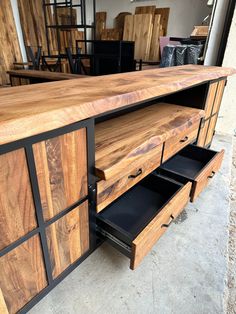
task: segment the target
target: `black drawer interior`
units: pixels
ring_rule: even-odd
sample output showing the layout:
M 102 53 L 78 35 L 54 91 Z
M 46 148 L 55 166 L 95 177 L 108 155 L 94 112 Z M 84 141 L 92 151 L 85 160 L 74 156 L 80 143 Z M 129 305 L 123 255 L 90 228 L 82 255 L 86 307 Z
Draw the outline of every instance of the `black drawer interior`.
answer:
M 177 154 L 170 159 L 166 162 L 158 169 L 158 173 L 165 175 L 170 175 L 170 177 L 182 183 L 186 183 L 186 180 L 194 181 L 194 180 L 198 175 L 207 165 L 215 156 L 217 152 L 203 148 L 192 145 L 188 145 Z
M 182 184 L 171 181 L 160 176 L 151 174 L 134 187 L 119 198 L 99 214 L 97 219 L 97 223 L 100 227 L 127 244 L 130 245 L 137 236 L 146 226 L 161 210 L 179 190 L 182 186 Z

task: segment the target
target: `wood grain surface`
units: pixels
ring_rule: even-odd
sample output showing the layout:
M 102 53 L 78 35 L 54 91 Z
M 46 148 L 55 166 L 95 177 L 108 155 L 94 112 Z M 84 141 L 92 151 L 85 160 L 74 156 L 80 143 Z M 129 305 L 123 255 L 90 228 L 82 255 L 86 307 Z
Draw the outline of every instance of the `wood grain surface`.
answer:
M 53 217 L 68 207 L 71 206 L 87 195 L 87 154 L 86 133 L 86 129 L 82 129 L 54 138 L 33 145 L 34 155 L 39 186 L 44 218 L 47 220 Z
M 38 234 L 25 242 L 7 254 L 0 258 L 0 285 L 9 313 L 14 314 L 18 311 L 35 296 L 47 286 L 47 284 L 40 242 Z
M 34 85 L 6 88 L 0 89 L 0 145 L 6 143 L 51 130 L 100 114 L 104 114 L 111 110 L 123 108 L 125 106 L 132 105 L 138 102 L 145 101 L 191 87 L 195 85 L 236 73 L 233 69 L 217 67 L 209 67 L 197 65 L 186 65 L 186 66 L 140 71 L 129 73 L 124 73 L 105 76 L 84 78 L 76 80 L 38 84 L 36 89 Z
M 162 162 L 164 162 L 175 154 L 183 148 L 197 139 L 200 122 L 200 116 L 199 119 L 196 123 L 191 124 L 190 122 L 187 129 L 175 136 L 168 139 L 165 143 L 164 149 L 163 158 Z
M 4 296 L 3 296 L 1 288 L 0 289 L 0 313 L 3 314 L 9 314 L 9 312 L 7 308 L 7 306 L 5 302 Z
M 143 163 L 143 160 L 135 162 L 134 166 L 130 166 L 122 172 L 108 180 L 102 180 L 97 183 L 97 212 L 99 212 L 124 193 L 153 171 L 160 165 L 161 161 L 162 149 L 163 145 L 159 145 L 156 149 L 151 150 Z M 141 174 L 136 177 L 129 177 L 134 176 L 140 172 L 141 168 Z
M 30 181 L 24 149 L 20 149 L 0 156 L 0 228 L 1 232 L 0 243 L 0 250 L 11 244 L 37 227 L 34 204 L 32 194 Z
M 215 99 L 213 108 L 212 113 L 213 114 L 215 114 L 219 112 L 220 107 L 224 92 L 225 86 L 226 81 L 225 80 L 221 80 L 218 84 L 218 86 Z
M 215 155 L 215 156 L 206 166 L 199 174 L 195 179 L 193 183 L 193 186 L 191 194 L 191 202 L 194 202 L 198 196 L 203 190 L 207 185 L 211 179 L 209 177 L 214 173 L 212 172 L 216 173 L 219 170 L 222 163 L 225 151 L 223 150 L 220 151 L 220 152 Z
M 160 25 L 161 23 L 162 27 L 163 32 L 162 36 L 166 36 L 167 35 L 168 25 L 170 10 L 170 8 L 156 8 L 155 13 L 156 14 L 162 15 L 161 16 Z
M 67 268 L 82 256 L 89 248 L 89 228 L 88 207 L 88 203 L 87 201 L 63 217 L 47 228 L 46 232 L 49 249 L 52 268 L 53 274 L 53 278 L 55 278 L 63 272 Z
M 207 98 L 205 106 L 205 117 L 206 119 L 210 117 L 211 115 L 214 103 L 217 90 L 218 84 L 218 82 L 215 82 L 210 84 L 207 96 Z
M 133 36 L 134 32 L 134 15 L 127 15 L 126 17 L 125 15 L 124 27 L 123 40 L 126 41 L 132 41 L 134 40 Z
M 135 239 L 132 244 L 131 261 L 130 268 L 134 270 L 138 266 L 145 256 L 149 253 L 153 246 L 166 230 L 166 228 L 161 226 L 164 224 L 168 224 L 170 222 L 171 214 L 175 219 L 180 214 L 188 202 L 191 188 L 192 185 L 189 181 L 168 203 L 157 215 L 145 228 Z
M 101 39 L 101 35 L 103 30 L 106 29 L 106 22 L 107 16 L 107 12 L 96 12 L 95 20 L 96 28 L 96 39 L 99 40 Z
M 86 78 L 86 76 L 84 75 L 79 75 L 66 73 L 58 72 L 43 71 L 37 70 L 26 70 L 22 69 L 24 70 L 13 70 L 6 72 L 10 75 L 16 77 L 23 77 L 36 78 L 54 81 L 66 80 L 80 78 Z
M 22 59 L 21 52 L 19 44 L 18 37 L 16 29 L 15 22 L 12 10 L 11 3 L 9 0 L 1 0 L 0 3 L 0 85 L 8 84 L 10 81 L 6 71 L 13 68 L 13 63 L 17 61 L 21 63 Z
M 207 145 L 211 144 L 213 138 L 216 125 L 218 117 L 218 114 L 215 114 L 215 115 L 211 117 L 209 124 L 205 141 L 205 146 L 209 146 Z
M 133 41 L 134 40 L 135 42 L 135 59 L 138 60 L 142 59 L 144 61 L 148 61 L 149 57 L 151 43 L 153 26 L 153 15 L 151 14 L 138 14 L 134 16 Z
M 171 137 L 188 130 L 194 123 L 199 122 L 204 113 L 202 110 L 180 106 L 163 103 L 159 103 L 127 114 L 98 124 L 95 128 L 96 158 L 96 174 L 102 179 L 108 179 L 125 170 L 125 172 L 137 163 L 148 159 L 150 152 L 158 147 L 158 146 Z
M 205 120 L 201 123 L 203 123 L 199 132 L 199 134 L 197 144 L 198 146 L 203 147 L 205 146 L 205 142 L 210 122 L 210 119 L 206 120 Z
M 161 15 L 157 14 L 156 13 L 154 20 L 153 30 L 152 34 L 150 50 L 149 57 L 149 61 L 159 61 L 160 59 L 160 37 L 159 39 L 160 33 L 160 25 Z

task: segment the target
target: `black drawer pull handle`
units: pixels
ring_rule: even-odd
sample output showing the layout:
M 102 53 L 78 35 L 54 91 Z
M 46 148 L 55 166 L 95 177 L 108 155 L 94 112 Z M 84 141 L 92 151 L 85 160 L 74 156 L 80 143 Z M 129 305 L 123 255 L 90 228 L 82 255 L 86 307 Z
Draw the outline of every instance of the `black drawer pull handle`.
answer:
M 212 171 L 212 174 L 209 176 L 207 177 L 210 179 L 214 177 L 216 173 L 217 172 Z
M 189 139 L 188 136 L 185 136 L 185 138 L 179 141 L 182 143 L 185 142 Z
M 128 178 L 131 179 L 132 179 L 136 178 L 142 174 L 142 169 L 139 169 L 135 175 L 129 175 Z
M 171 219 L 169 223 L 167 224 L 162 224 L 161 228 L 166 227 L 164 228 L 168 228 L 170 226 L 174 219 L 175 219 L 173 215 L 170 216 Z

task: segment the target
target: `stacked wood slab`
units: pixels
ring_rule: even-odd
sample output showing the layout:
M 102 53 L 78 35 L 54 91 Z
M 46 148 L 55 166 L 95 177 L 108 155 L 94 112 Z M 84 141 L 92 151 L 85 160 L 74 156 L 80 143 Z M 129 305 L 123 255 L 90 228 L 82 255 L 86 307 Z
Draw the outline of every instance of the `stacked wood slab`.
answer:
M 160 60 L 160 36 L 164 36 L 167 34 L 167 30 L 169 13 L 170 8 L 157 8 L 154 6 L 146 6 L 142 7 L 137 7 L 134 15 L 127 15 L 125 19 L 123 36 L 123 40 L 131 41 L 135 41 L 135 59 L 138 60 L 142 59 L 144 61 L 154 61 L 156 62 Z

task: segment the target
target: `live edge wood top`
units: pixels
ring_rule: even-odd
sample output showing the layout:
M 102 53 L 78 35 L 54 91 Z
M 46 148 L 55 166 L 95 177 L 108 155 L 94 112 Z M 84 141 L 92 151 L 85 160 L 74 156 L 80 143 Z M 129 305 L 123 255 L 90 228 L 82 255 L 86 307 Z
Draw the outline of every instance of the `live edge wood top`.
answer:
M 112 119 L 97 124 L 95 130 L 95 140 L 96 148 L 95 152 L 96 162 L 95 164 L 97 177 L 107 180 L 119 173 L 126 173 L 130 166 L 142 158 L 144 163 L 147 162 L 148 154 L 170 138 L 190 129 L 194 124 L 198 130 L 196 123 L 200 123 L 200 119 L 205 115 L 203 110 L 164 103 L 158 103 Z
M 88 76 L 83 75 L 79 75 L 67 73 L 55 72 L 46 71 L 34 70 L 27 70 L 21 69 L 23 70 L 11 70 L 7 72 L 10 76 L 18 77 L 31 78 L 35 78 L 49 80 L 56 81 L 65 80 L 82 78 L 86 78 Z
M 148 100 L 178 91 L 205 82 L 234 74 L 236 71 L 230 68 L 212 67 L 207 67 L 195 65 L 187 65 L 178 67 L 166 68 L 111 75 L 107 76 L 83 78 L 65 81 L 23 86 L 1 89 L 0 94 L 0 145 L 38 134 L 64 126 L 82 120 L 139 102 Z

